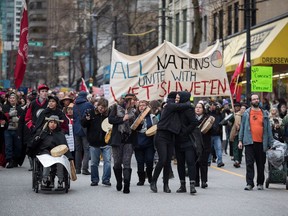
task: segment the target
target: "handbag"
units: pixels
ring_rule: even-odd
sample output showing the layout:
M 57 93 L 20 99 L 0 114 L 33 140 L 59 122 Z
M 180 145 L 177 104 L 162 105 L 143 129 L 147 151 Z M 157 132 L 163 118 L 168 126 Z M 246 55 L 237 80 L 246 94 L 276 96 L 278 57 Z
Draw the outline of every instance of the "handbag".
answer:
M 106 132 L 105 139 L 105 143 L 108 144 L 111 138 L 112 133 L 112 129 L 110 129 Z

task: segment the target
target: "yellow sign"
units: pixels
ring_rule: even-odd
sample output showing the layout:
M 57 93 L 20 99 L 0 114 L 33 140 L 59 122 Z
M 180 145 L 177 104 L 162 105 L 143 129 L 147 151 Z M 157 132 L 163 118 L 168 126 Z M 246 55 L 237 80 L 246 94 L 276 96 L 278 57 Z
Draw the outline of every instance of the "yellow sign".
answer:
M 251 79 L 252 77 L 251 86 L 251 90 L 254 92 L 272 92 L 273 84 L 273 68 L 268 66 L 252 66 L 251 71 Z

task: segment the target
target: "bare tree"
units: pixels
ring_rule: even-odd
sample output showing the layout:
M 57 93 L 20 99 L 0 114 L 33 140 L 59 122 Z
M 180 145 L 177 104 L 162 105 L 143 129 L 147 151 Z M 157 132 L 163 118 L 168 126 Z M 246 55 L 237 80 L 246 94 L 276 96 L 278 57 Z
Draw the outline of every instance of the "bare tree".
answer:
M 197 0 L 192 0 L 192 2 L 194 9 L 194 16 L 195 30 L 195 34 L 193 38 L 193 42 L 191 51 L 190 52 L 194 54 L 195 54 L 199 53 L 201 40 L 202 38 L 202 24 L 200 10 L 199 1 Z
M 119 42 L 124 46 L 120 46 L 117 49 L 130 55 L 134 55 L 141 54 L 157 46 L 158 37 L 158 33 L 149 30 L 157 29 L 158 21 L 158 10 L 155 10 L 155 5 L 150 5 L 144 1 L 135 1 L 123 0 L 121 1 L 113 2 L 114 13 L 118 18 L 118 28 L 123 35 L 118 35 Z M 147 34 L 144 33 L 147 32 Z

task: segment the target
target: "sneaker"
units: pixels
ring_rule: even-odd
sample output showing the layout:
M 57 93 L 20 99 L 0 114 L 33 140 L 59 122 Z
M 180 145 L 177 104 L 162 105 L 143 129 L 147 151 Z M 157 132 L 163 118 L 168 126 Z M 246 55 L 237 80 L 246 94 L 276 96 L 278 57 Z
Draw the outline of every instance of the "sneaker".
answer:
M 90 170 L 85 169 L 87 170 L 82 170 L 82 174 L 85 175 L 90 175 L 92 174 L 88 171 Z
M 245 190 L 250 191 L 254 188 L 250 185 L 247 185 L 244 189 Z
M 102 184 L 107 186 L 111 186 L 111 183 L 108 181 L 104 182 L 102 182 Z
M 263 185 L 259 184 L 257 187 L 257 190 L 264 190 L 264 189 Z
M 98 186 L 98 183 L 97 182 L 93 182 L 89 185 L 92 186 Z
M 218 167 L 222 167 L 226 165 L 222 162 L 221 162 L 216 166 Z
M 81 174 L 81 170 L 77 169 L 76 170 L 76 174 Z

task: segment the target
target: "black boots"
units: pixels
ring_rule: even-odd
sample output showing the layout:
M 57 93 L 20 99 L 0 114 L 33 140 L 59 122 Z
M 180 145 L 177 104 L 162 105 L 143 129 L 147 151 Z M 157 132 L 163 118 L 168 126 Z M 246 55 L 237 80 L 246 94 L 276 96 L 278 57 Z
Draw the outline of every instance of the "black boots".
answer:
M 137 186 L 143 186 L 145 181 L 145 172 L 142 172 L 138 171 L 137 174 L 138 172 L 139 182 L 138 181 Z
M 123 171 L 124 182 L 124 186 L 123 193 L 127 194 L 130 193 L 130 184 L 132 169 L 130 168 L 124 168 Z
M 195 187 L 195 181 L 190 181 L 190 194 L 194 194 L 198 192 L 196 190 Z
M 150 184 L 150 189 L 155 193 L 157 193 L 157 186 L 156 181 L 154 181 L 152 180 Z
M 153 166 L 152 168 L 147 167 L 146 169 L 146 173 L 148 180 L 149 183 L 151 183 L 152 179 Z
M 183 193 L 187 192 L 186 187 L 186 182 L 184 181 L 180 181 L 181 184 L 180 187 L 176 192 L 179 193 Z
M 171 191 L 169 187 L 168 183 L 164 183 L 163 190 L 165 193 L 171 193 Z
M 208 185 L 206 182 L 202 182 L 201 184 L 201 188 L 205 188 L 209 186 Z
M 113 167 L 114 172 L 117 183 L 116 186 L 117 191 L 121 191 L 122 189 L 122 168 L 117 168 Z

